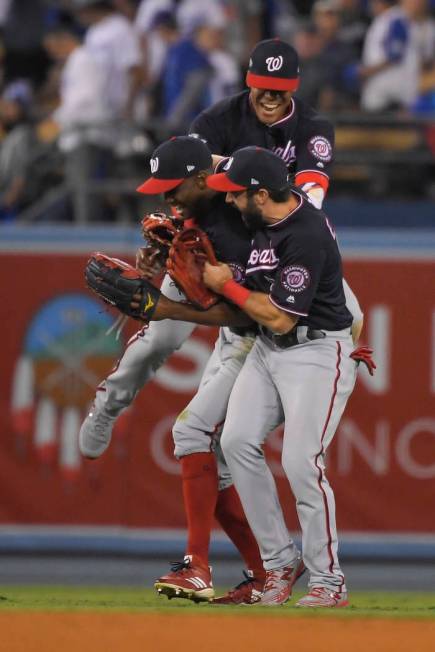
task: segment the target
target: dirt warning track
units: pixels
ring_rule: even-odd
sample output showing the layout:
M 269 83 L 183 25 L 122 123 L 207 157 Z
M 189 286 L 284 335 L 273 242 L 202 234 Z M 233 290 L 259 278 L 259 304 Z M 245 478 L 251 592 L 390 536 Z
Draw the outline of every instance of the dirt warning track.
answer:
M 362 618 L 347 618 L 287 617 L 275 612 L 268 615 L 202 615 L 154 614 L 104 613 L 92 612 L 82 613 L 60 612 L 5 612 L 0 614 L 1 643 L 0 648 L 6 652 L 172 652 L 249 652 L 314 652 L 318 651 L 379 652 L 433 652 L 435 648 L 435 621 Z

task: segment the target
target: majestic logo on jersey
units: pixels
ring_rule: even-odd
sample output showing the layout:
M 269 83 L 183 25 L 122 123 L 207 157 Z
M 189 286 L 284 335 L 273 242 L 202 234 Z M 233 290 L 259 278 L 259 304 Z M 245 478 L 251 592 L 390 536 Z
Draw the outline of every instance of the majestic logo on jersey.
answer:
M 242 283 L 245 279 L 245 268 L 241 265 L 240 264 L 231 262 L 232 263 L 228 263 L 229 267 L 230 267 L 233 274 L 233 279 L 238 283 Z
M 281 282 L 286 289 L 294 293 L 299 293 L 306 289 L 310 284 L 310 275 L 307 269 L 301 266 L 292 265 L 284 268 L 281 274 Z
M 329 140 L 323 136 L 319 135 L 311 138 L 308 144 L 308 149 L 311 154 L 316 158 L 323 162 L 327 162 L 331 161 L 332 157 L 332 146 Z
M 283 58 L 281 55 L 277 57 L 269 57 L 266 59 L 267 69 L 270 72 L 272 72 L 280 70 L 283 64 Z
M 272 151 L 284 161 L 288 166 L 292 162 L 296 160 L 295 145 L 292 145 L 292 141 L 290 139 L 284 147 L 274 147 Z
M 255 249 L 251 251 L 250 257 L 248 261 L 248 265 L 253 267 L 247 271 L 248 274 L 256 270 L 261 269 L 274 269 L 277 267 L 279 260 L 275 254 L 274 249 L 270 248 L 271 249 Z
M 154 157 L 156 158 L 151 158 L 150 161 L 151 174 L 155 174 L 157 171 L 159 167 L 159 161 L 158 157 Z
M 223 167 L 223 170 L 228 170 L 231 166 L 233 162 L 233 157 L 230 157 Z

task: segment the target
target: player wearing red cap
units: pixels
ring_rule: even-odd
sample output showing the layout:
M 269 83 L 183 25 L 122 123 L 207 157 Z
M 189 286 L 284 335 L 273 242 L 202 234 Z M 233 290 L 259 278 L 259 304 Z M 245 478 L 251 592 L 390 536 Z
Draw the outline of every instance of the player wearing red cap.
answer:
M 316 206 L 320 208 L 329 184 L 329 175 L 333 157 L 334 131 L 331 123 L 293 95 L 299 84 L 299 65 L 297 52 L 291 45 L 278 39 L 259 42 L 252 52 L 246 77 L 247 90 L 223 100 L 200 114 L 191 124 L 191 131 L 205 139 L 214 154 L 227 156 L 240 147 L 255 145 L 271 150 L 284 160 L 295 183 L 308 193 Z

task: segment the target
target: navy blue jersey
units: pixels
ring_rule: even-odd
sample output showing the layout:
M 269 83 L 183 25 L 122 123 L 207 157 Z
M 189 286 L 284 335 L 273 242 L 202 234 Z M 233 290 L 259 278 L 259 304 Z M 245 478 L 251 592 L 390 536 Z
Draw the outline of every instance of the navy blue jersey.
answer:
M 332 124 L 318 115 L 314 110 L 297 98 L 293 98 L 289 114 L 274 124 L 267 125 L 259 121 L 251 105 L 248 90 L 221 101 L 199 114 L 190 126 L 190 132 L 206 140 L 212 153 L 227 156 L 240 148 L 247 146 L 259 146 L 273 151 L 285 161 L 297 186 L 309 182 L 317 183 L 327 190 L 334 146 L 334 132 Z
M 244 280 L 247 261 L 249 257 L 251 249 L 252 234 L 247 230 L 242 220 L 240 213 L 236 208 L 225 202 L 225 194 L 220 193 L 211 199 L 209 211 L 205 215 L 196 218 L 195 223 L 206 232 L 212 243 L 218 260 L 227 264 L 231 267 L 235 281 L 240 283 Z
M 352 325 L 352 316 L 346 307 L 343 288 L 342 265 L 341 258 L 334 231 L 326 215 L 312 206 L 305 196 L 298 193 L 299 205 L 284 219 L 272 225 L 266 226 L 255 234 L 246 271 L 246 285 L 249 289 L 269 294 L 271 302 L 280 309 L 299 317 L 298 325 L 306 325 L 314 329 L 341 330 Z

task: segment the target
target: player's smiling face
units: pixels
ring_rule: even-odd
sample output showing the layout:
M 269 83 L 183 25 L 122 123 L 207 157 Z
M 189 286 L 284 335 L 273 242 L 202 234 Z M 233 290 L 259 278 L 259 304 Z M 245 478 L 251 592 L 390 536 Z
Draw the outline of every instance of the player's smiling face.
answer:
M 252 105 L 258 119 L 265 124 L 272 124 L 280 120 L 289 112 L 289 108 L 291 103 L 292 95 L 291 91 L 279 91 L 255 88 L 251 88 L 250 93 L 250 97 Z
M 210 191 L 206 185 L 198 182 L 198 177 L 188 177 L 180 185 L 164 194 L 165 201 L 176 210 L 180 219 L 186 220 L 187 219 L 200 218 L 209 207 L 209 201 Z

